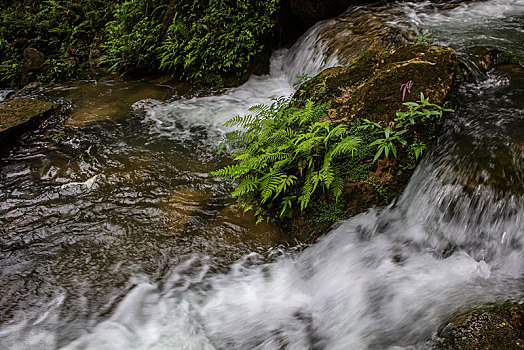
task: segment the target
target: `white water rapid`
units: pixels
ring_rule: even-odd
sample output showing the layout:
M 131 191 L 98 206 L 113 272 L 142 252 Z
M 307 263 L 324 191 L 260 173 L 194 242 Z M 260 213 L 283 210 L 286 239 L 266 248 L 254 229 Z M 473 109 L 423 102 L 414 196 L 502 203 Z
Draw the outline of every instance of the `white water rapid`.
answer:
M 418 167 L 403 195 L 388 208 L 375 208 L 340 223 L 317 243 L 299 250 L 274 249 L 269 259 L 256 253 L 248 254 L 232 265 L 227 273 L 213 272 L 212 259 L 199 254 L 170 268 L 160 279 L 132 276 L 135 286 L 106 315 L 73 334 L 59 333 L 60 321 L 69 312 L 64 305 L 65 292 L 24 317 L 0 328 L 0 349 L 122 350 L 155 349 L 422 349 L 429 345 L 441 323 L 458 309 L 479 303 L 524 298 L 524 199 L 521 188 L 524 165 L 524 113 L 520 104 L 524 91 L 522 80 L 515 82 L 492 70 L 487 80 L 464 85 L 458 93 L 456 111 L 444 127 L 444 134 Z M 142 124 L 155 137 L 185 141 L 197 136 L 207 138 L 209 147 L 213 148 L 224 131 L 221 125 L 232 116 L 245 113 L 250 105 L 271 102 L 272 98 L 291 94 L 296 75 L 313 74 L 337 62 L 323 56 L 322 48 L 315 45 L 315 33 L 330 21 L 315 25 L 290 51 L 278 51 L 272 56 L 270 76 L 253 77 L 245 84 L 219 95 L 178 100 L 169 103 L 147 100 L 134 105 L 144 113 Z M 438 10 L 425 3 L 393 5 L 404 17 L 392 18 L 392 22 L 413 21 L 424 32 L 432 31 L 436 41 L 460 48 L 484 44 L 516 48 L 516 54 L 523 58 L 522 46 L 524 10 L 524 1 L 496 0 L 461 4 L 454 9 Z M 506 162 L 502 177 L 517 182 L 515 191 L 492 188 L 502 154 Z M 501 34 L 500 40 L 491 36 L 491 29 Z M 461 34 L 456 37 L 450 34 L 458 28 Z

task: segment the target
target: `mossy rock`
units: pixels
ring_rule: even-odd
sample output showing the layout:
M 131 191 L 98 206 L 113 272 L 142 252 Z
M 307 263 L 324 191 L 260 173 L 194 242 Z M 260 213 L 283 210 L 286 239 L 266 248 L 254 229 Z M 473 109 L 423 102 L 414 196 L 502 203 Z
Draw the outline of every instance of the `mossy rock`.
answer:
M 391 50 L 375 50 L 365 53 L 348 66 L 329 68 L 301 86 L 293 97 L 291 104 L 297 107 L 304 106 L 307 100 L 312 100 L 317 103 L 329 103 L 330 107 L 326 120 L 335 123 L 344 123 L 350 126 L 354 123 L 366 119 L 394 128 L 396 113 L 409 110 L 403 102 L 415 102 L 419 100 L 421 93 L 433 104 L 443 105 L 454 85 L 457 68 L 457 55 L 453 49 L 446 47 L 418 44 L 402 46 Z M 417 161 L 406 149 L 398 151 L 397 157 L 379 158 L 373 162 L 374 151 L 348 161 L 348 177 L 344 184 L 342 195 L 344 213 L 338 219 L 362 212 L 374 206 L 386 205 L 395 199 L 404 189 L 414 171 Z M 284 224 L 301 241 L 311 241 L 329 229 L 330 224 L 326 222 L 320 223 L 315 218 L 320 215 L 316 210 L 308 207 L 304 212 L 295 211 L 293 221 Z M 438 136 L 440 123 L 432 122 L 427 124 L 416 124 L 413 135 L 405 139 L 410 145 L 417 139 L 429 147 L 433 140 Z M 412 83 L 411 91 L 403 97 L 401 86 L 408 82 Z M 332 198 L 316 198 L 325 204 L 320 207 L 333 204 Z
M 47 117 L 53 111 L 58 107 L 55 103 L 45 101 L 35 98 L 19 98 L 7 102 L 0 105 L 0 145 L 2 145 L 2 150 L 5 150 L 7 145 L 11 143 L 15 139 L 24 133 L 35 129 L 39 126 L 41 121 Z
M 405 45 L 389 51 L 370 51 L 361 56 L 349 66 L 331 68 L 324 71 L 303 85 L 295 94 L 296 103 L 301 104 L 307 98 L 313 96 L 321 102 L 331 102 L 330 119 L 335 122 L 350 122 L 358 118 L 389 123 L 395 118 L 396 112 L 407 109 L 401 103 L 406 102 L 418 101 L 421 93 L 430 97 L 430 103 L 442 104 L 452 88 L 457 68 L 457 56 L 454 50 L 448 47 L 419 44 L 415 45 Z M 404 102 L 402 98 L 401 85 L 412 81 L 411 93 L 406 94 Z
M 435 347 L 436 349 L 463 350 L 496 349 L 515 350 L 524 349 L 524 305 L 514 302 L 505 302 L 485 305 L 460 312 L 450 318 L 438 332 L 440 339 L 439 344 Z

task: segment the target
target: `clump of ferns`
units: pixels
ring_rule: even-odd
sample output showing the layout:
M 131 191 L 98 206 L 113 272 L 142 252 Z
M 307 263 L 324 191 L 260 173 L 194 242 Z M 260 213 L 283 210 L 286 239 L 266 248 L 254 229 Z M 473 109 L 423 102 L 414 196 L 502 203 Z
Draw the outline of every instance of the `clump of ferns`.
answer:
M 329 106 L 325 104 L 316 104 L 309 99 L 303 108 L 289 107 L 289 99 L 280 98 L 270 105 L 257 105 L 252 107 L 249 114 L 245 116 L 237 116 L 225 123 L 225 127 L 236 127 L 241 129 L 225 134 L 219 149 L 232 146 L 235 163 L 215 171 L 210 174 L 239 183 L 232 194 L 245 211 L 253 209 L 259 222 L 265 218 L 269 220 L 274 212 L 282 216 L 291 216 L 294 209 L 298 208 L 302 211 L 306 209 L 314 193 L 320 190 L 330 193 L 336 201 L 342 193 L 343 179 L 340 158 L 350 156 L 358 149 L 362 142 L 360 137 L 349 133 L 347 125 L 328 122 L 323 120 Z

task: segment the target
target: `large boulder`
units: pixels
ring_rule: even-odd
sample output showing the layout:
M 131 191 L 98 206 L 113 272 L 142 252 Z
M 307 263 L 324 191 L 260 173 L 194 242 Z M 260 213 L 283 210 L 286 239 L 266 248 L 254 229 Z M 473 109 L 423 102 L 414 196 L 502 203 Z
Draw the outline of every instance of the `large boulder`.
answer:
M 453 49 L 447 47 L 416 44 L 404 46 L 388 51 L 370 50 L 347 67 L 336 67 L 327 69 L 303 85 L 295 94 L 295 99 L 301 101 L 310 96 L 315 96 L 319 102 L 331 102 L 330 120 L 334 122 L 350 122 L 356 119 L 366 119 L 388 123 L 393 122 L 397 112 L 405 109 L 404 102 L 413 102 L 418 100 L 421 93 L 430 98 L 432 104 L 442 104 L 448 95 L 453 85 L 457 67 L 457 56 Z M 409 81 L 413 85 L 404 98 L 400 87 Z
M 42 66 L 45 61 L 46 58 L 44 54 L 35 48 L 29 47 L 30 48 L 26 48 L 23 52 L 24 62 L 24 68 L 27 70 L 39 70 Z
M 437 349 L 460 350 L 498 349 L 513 350 L 520 350 L 524 349 L 524 305 L 514 302 L 505 302 L 501 303 L 491 304 L 465 310 L 458 313 L 453 316 L 439 329 L 438 334 L 440 341 L 436 347 Z
M 348 66 L 329 68 L 301 86 L 294 96 L 291 103 L 298 108 L 311 99 L 317 103 L 329 103 L 330 107 L 326 121 L 351 125 L 366 119 L 395 129 L 397 113 L 409 110 L 403 103 L 419 101 L 421 93 L 434 104 L 442 105 L 454 85 L 457 68 L 457 54 L 450 48 L 446 47 L 417 44 L 404 46 L 391 50 L 373 50 L 366 53 Z M 350 175 L 344 185 L 342 207 L 338 210 L 348 215 L 354 215 L 376 205 L 386 205 L 402 192 L 413 172 L 417 161 L 407 150 L 398 150 L 398 157 L 381 157 L 373 161 L 375 150 L 352 160 Z M 327 221 L 323 223 L 314 223 L 314 218 L 320 215 L 309 208 L 296 216 L 290 224 L 290 230 L 300 239 L 313 239 L 327 230 L 331 223 Z M 412 132 L 402 135 L 408 143 L 422 142 L 428 147 L 438 135 L 438 124 L 417 124 Z M 328 198 L 320 198 L 326 205 L 319 205 L 329 210 L 333 208 Z M 407 83 L 411 83 L 411 89 L 404 92 L 400 88 Z
M 319 43 L 328 48 L 327 53 L 327 57 L 334 56 L 340 65 L 348 65 L 353 62 L 356 58 L 369 51 L 374 50 L 378 50 L 391 49 L 406 44 L 410 43 L 417 34 L 417 30 L 411 24 L 407 23 L 400 26 L 390 21 L 395 14 L 388 12 L 387 8 L 378 11 L 372 7 L 356 7 L 342 15 L 329 20 L 329 25 L 325 26 L 319 33 L 318 38 Z

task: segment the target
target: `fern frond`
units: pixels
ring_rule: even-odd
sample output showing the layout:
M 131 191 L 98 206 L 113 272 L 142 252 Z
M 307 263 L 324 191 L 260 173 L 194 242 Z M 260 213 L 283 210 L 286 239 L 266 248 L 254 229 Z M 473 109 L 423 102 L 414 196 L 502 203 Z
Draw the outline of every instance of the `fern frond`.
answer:
M 277 198 L 279 194 L 283 192 L 285 193 L 287 189 L 291 187 L 296 179 L 297 179 L 296 176 L 292 175 L 287 175 L 289 176 L 284 175 L 286 176 L 281 179 L 282 180 L 276 191 L 273 199 Z
M 332 159 L 330 155 L 326 154 L 323 165 L 320 171 L 319 170 L 319 174 L 324 186 L 329 189 L 331 184 L 335 178 L 336 174 L 336 170 L 337 169 L 332 166 Z
M 285 181 L 287 177 L 284 173 L 280 172 L 271 172 L 261 178 L 260 184 L 261 190 L 261 203 L 265 203 L 268 199 L 272 197 L 272 194 L 276 192 L 282 185 Z
M 343 135 L 347 130 L 347 126 L 343 124 L 340 124 L 338 125 L 329 131 L 324 140 L 324 143 L 326 147 L 330 139 L 335 138 L 337 138 Z
M 323 137 L 307 137 L 312 135 L 308 134 L 307 134 L 302 138 L 297 139 L 296 144 L 295 142 L 296 147 L 295 154 L 303 153 L 304 154 L 309 154 L 314 147 L 322 143 L 323 141 Z
M 351 135 L 345 138 L 339 143 L 337 145 L 333 150 L 332 157 L 335 157 L 339 155 L 344 154 L 351 153 L 352 156 L 355 150 L 356 151 L 362 142 L 362 140 L 360 137 Z
M 231 196 L 234 197 L 238 197 L 246 195 L 247 193 L 254 192 L 258 186 L 259 182 L 259 179 L 253 176 L 249 176 L 242 181 L 232 193 Z
M 338 199 L 342 193 L 343 187 L 344 182 L 342 177 L 338 176 L 336 176 L 333 181 L 331 185 L 331 192 L 335 198 L 336 201 L 338 201 Z

